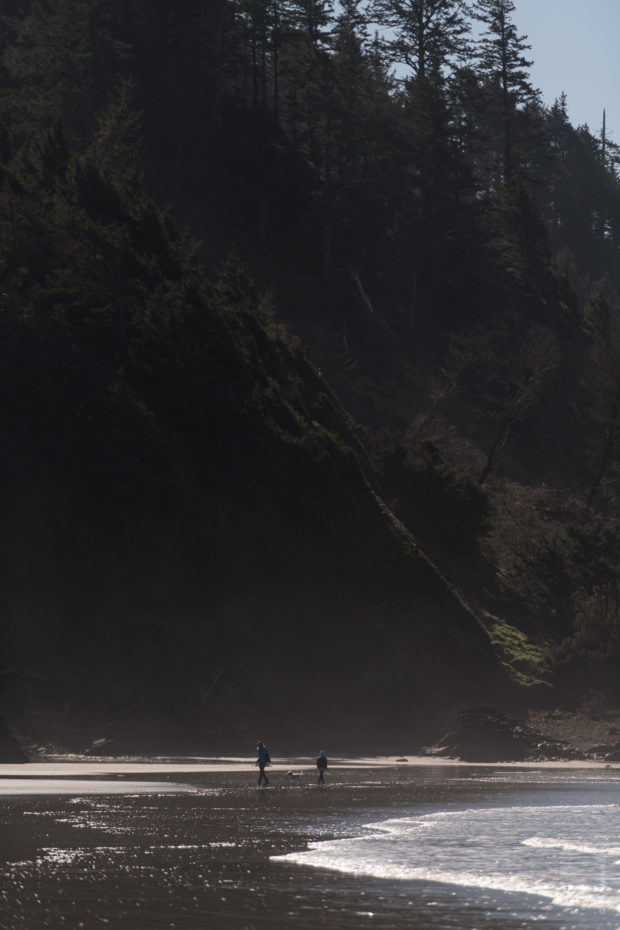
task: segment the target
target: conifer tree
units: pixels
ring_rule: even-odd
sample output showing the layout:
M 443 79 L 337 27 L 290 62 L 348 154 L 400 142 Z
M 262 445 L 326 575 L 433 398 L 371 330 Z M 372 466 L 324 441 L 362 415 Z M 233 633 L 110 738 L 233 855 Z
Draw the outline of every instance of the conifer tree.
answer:
M 464 218 L 464 210 L 471 199 L 471 179 L 455 129 L 450 101 L 441 87 L 432 80 L 411 79 L 402 98 L 402 129 L 410 162 L 408 183 L 409 195 L 406 199 L 413 222 L 411 232 L 416 255 L 422 259 L 419 263 L 422 277 L 432 289 L 449 274 L 461 240 L 461 233 L 458 228 Z
M 98 118 L 98 124 L 91 143 L 87 151 L 102 176 L 119 184 L 125 181 L 133 183 L 140 178 L 141 150 L 141 115 L 135 108 L 135 87 L 132 79 L 122 79 L 104 111 Z
M 389 157 L 389 99 L 383 83 L 383 75 L 377 72 L 372 51 L 372 43 L 366 31 L 364 17 L 360 9 L 360 0 L 344 0 L 332 36 L 332 51 L 329 64 L 330 85 L 324 101 L 326 118 L 325 154 L 322 177 L 322 189 L 328 214 L 329 240 L 325 238 L 323 256 L 323 274 L 327 273 L 331 264 L 331 233 L 339 234 L 339 263 L 357 265 L 363 250 L 362 242 L 375 224 L 381 209 L 377 201 L 377 191 Z
M 512 19 L 516 5 L 510 0 L 475 0 L 473 8 L 475 17 L 486 27 L 478 44 L 478 61 L 479 73 L 485 81 L 491 104 L 497 109 L 500 127 L 499 131 L 501 152 L 500 159 L 503 180 L 508 184 L 512 181 L 515 171 L 515 131 L 518 110 L 537 101 L 538 93 L 530 83 L 529 72 L 532 62 L 526 58 L 524 53 L 531 47 L 525 43 L 528 36 L 520 36 Z
M 372 18 L 386 31 L 385 47 L 391 61 L 406 65 L 415 78 L 423 80 L 438 76 L 443 69 L 466 50 L 465 41 L 469 31 L 469 25 L 466 18 L 467 8 L 463 0 L 374 0 L 371 9 Z
M 539 209 L 546 223 L 553 246 L 558 250 L 563 250 L 566 246 L 567 220 L 569 229 L 571 224 L 568 219 L 567 204 L 571 196 L 570 189 L 575 180 L 571 178 L 570 162 L 572 150 L 574 146 L 574 130 L 570 123 L 568 115 L 566 94 L 562 93 L 546 114 L 544 127 L 547 149 L 551 156 L 542 162 L 537 172 L 542 183 L 536 186 L 534 191 Z
M 282 6 L 283 30 L 284 34 L 281 61 L 282 94 L 281 118 L 288 135 L 313 166 L 322 171 L 325 154 L 325 136 L 329 119 L 329 99 L 331 91 L 330 62 L 328 51 L 330 28 L 332 21 L 331 4 L 326 0 L 289 0 Z
M 565 100 L 559 99 L 550 110 L 545 119 L 547 150 L 553 156 L 539 161 L 538 176 L 543 183 L 532 185 L 532 194 L 547 222 L 555 250 L 568 249 L 581 273 L 586 273 L 591 279 L 605 277 L 617 287 L 619 282 L 617 256 L 620 233 L 620 184 L 612 164 L 603 162 L 601 140 L 591 133 L 587 126 L 573 127 L 568 120 Z M 609 139 L 606 144 L 608 159 L 611 151 Z
M 277 0 L 237 0 L 232 8 L 234 12 L 234 27 L 232 35 L 234 52 L 232 56 L 234 67 L 237 95 L 254 107 L 267 105 L 277 99 L 277 78 L 278 36 L 277 27 L 278 7 Z
M 316 48 L 328 45 L 333 21 L 333 0 L 284 0 L 283 15 L 292 30 L 299 35 L 304 37 L 310 44 Z
M 406 254 L 415 256 L 414 261 L 408 260 L 411 278 L 406 287 L 409 321 L 415 321 L 419 305 L 430 310 L 434 302 L 434 293 L 445 279 L 446 269 L 453 266 L 450 243 L 454 244 L 461 238 L 456 229 L 462 219 L 461 200 L 466 181 L 461 147 L 456 137 L 447 80 L 468 48 L 467 5 L 461 0 L 375 0 L 371 13 L 385 32 L 384 44 L 387 60 L 404 66 L 408 69 L 399 98 L 401 113 L 402 156 L 408 163 L 402 178 L 403 193 L 399 205 L 399 225 L 403 234 L 403 247 Z
M 606 481 L 617 466 L 618 437 L 620 432 L 620 336 L 618 332 L 617 309 L 612 307 L 602 288 L 598 287 L 586 300 L 584 323 L 590 340 L 590 377 L 588 383 L 592 400 L 592 416 L 596 429 L 598 442 L 593 445 L 594 476 L 587 494 L 587 505 L 592 506 Z
M 91 37 L 91 11 L 85 0 L 60 0 L 56 4 L 48 6 L 35 2 L 26 16 L 8 21 L 14 38 L 4 49 L 2 63 L 11 81 L 11 86 L 3 91 L 4 110 L 10 114 L 14 129 L 23 134 L 50 127 L 58 120 L 63 121 L 70 140 L 83 145 L 91 127 L 91 121 L 94 87 L 93 51 Z

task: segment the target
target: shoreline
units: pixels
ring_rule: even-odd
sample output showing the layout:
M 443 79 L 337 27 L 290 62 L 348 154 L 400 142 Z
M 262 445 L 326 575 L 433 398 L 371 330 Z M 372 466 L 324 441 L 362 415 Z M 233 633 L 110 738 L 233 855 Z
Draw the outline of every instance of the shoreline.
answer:
M 256 770 L 246 758 L 227 756 L 192 759 L 45 761 L 23 766 L 0 766 L 0 783 L 5 832 L 2 867 L 7 896 L 0 917 L 0 930 L 46 930 L 51 926 L 98 926 L 101 920 L 118 930 L 150 928 L 245 930 L 323 926 L 327 921 L 339 930 L 358 930 L 364 916 L 379 930 L 417 927 L 434 930 L 456 925 L 463 930 L 497 930 L 514 926 L 513 911 L 524 902 L 500 890 L 487 905 L 488 921 L 472 906 L 480 894 L 428 877 L 413 881 L 317 867 L 332 841 L 361 840 L 377 831 L 377 825 L 450 813 L 559 800 L 562 804 L 605 802 L 613 812 L 620 788 L 619 772 L 592 763 L 478 764 L 414 757 L 400 764 L 392 756 L 334 758 L 324 787 L 317 786 L 315 772 L 308 763 L 301 770 L 309 776 L 301 788 L 284 774 L 295 756 L 277 759 L 271 789 L 256 786 Z M 304 853 L 318 849 L 311 864 L 302 862 Z M 523 921 L 532 912 L 526 903 Z M 133 773 L 152 777 L 131 779 Z
M 170 757 L 166 756 L 105 758 L 94 760 L 70 756 L 59 757 L 18 764 L 0 764 L 0 779 L 32 779 L 89 777 L 102 775 L 179 774 L 221 774 L 243 773 L 254 774 L 254 760 L 237 757 Z M 457 759 L 417 756 L 402 757 L 380 756 L 376 757 L 335 757 L 329 762 L 329 770 L 418 769 L 445 768 L 462 769 L 481 768 L 485 769 L 568 770 L 620 770 L 620 762 L 607 762 L 603 760 L 556 760 L 468 762 Z M 316 774 L 316 766 L 295 755 L 269 765 L 269 772 L 283 774 L 292 769 L 311 775 Z
M 519 907 L 523 926 L 533 912 L 528 902 L 500 888 L 486 905 L 486 920 L 477 906 L 480 885 L 463 887 L 426 873 L 418 877 L 376 875 L 376 860 L 370 875 L 355 867 L 344 872 L 321 866 L 321 856 L 333 852 L 332 841 L 364 842 L 379 829 L 379 843 L 390 842 L 390 825 L 397 821 L 410 825 L 419 818 L 429 823 L 442 822 L 449 813 L 461 813 L 524 805 L 604 803 L 613 812 L 620 787 L 620 776 L 599 766 L 568 763 L 548 765 L 490 764 L 476 765 L 411 757 L 407 763 L 397 763 L 393 756 L 335 758 L 325 786 L 319 787 L 310 765 L 302 770 L 309 775 L 302 788 L 284 774 L 290 758 L 276 761 L 272 788 L 265 790 L 256 786 L 256 769 L 240 757 L 214 756 L 195 761 L 155 758 L 151 763 L 117 760 L 37 762 L 30 765 L 31 774 L 1 779 L 12 766 L 0 766 L 1 802 L 5 840 L 2 858 L 4 893 L 0 930 L 46 930 L 50 927 L 99 926 L 101 921 L 117 930 L 152 928 L 251 930 L 269 926 L 281 930 L 329 925 L 342 930 L 357 930 L 367 917 L 378 930 L 442 929 L 453 925 L 465 930 L 496 930 L 515 926 L 512 914 Z M 133 780 L 128 766 L 151 775 Z M 569 930 L 582 930 L 594 924 L 571 924 Z M 80 771 L 95 778 L 66 778 Z M 62 774 L 55 779 L 46 778 L 54 767 Z M 120 778 L 104 777 L 112 768 Z M 432 835 L 427 850 L 433 854 Z

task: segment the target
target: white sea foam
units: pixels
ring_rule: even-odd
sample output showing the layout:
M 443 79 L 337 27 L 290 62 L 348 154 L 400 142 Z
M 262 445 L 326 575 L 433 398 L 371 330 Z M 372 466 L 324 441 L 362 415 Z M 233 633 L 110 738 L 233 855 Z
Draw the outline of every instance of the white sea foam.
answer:
M 522 845 L 542 849 L 556 849 L 571 852 L 581 853 L 585 855 L 610 856 L 613 857 L 620 856 L 620 846 L 593 845 L 583 841 L 572 841 L 548 837 L 530 837 L 522 840 Z
M 359 837 L 313 843 L 307 850 L 273 858 L 283 861 L 381 879 L 438 883 L 481 891 L 501 892 L 538 897 L 560 907 L 581 911 L 595 909 L 620 915 L 620 875 L 615 858 L 620 855 L 620 836 L 610 835 L 610 805 L 558 805 L 545 807 L 481 808 L 442 812 L 367 824 Z

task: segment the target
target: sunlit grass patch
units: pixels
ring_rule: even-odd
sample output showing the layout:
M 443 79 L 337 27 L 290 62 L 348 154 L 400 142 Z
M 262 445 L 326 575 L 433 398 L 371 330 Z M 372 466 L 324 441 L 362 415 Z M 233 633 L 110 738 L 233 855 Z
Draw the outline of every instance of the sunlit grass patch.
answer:
M 538 685 L 550 685 L 549 677 L 551 673 L 548 650 L 542 645 L 532 642 L 526 634 L 504 620 L 484 612 L 480 620 L 488 634 L 495 653 L 515 683 L 527 687 Z

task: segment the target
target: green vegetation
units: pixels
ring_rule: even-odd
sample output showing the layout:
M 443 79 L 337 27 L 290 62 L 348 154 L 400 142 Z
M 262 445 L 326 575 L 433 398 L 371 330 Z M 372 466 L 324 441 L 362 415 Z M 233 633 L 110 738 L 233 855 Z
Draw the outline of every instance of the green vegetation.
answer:
M 548 677 L 550 672 L 550 658 L 548 650 L 543 646 L 535 644 L 520 630 L 505 621 L 488 614 L 483 614 L 482 622 L 499 657 L 511 678 L 519 685 L 526 688 L 542 685 L 549 685 Z
M 519 683 L 558 682 L 568 668 L 605 668 L 620 656 L 619 500 L 620 338 L 616 266 L 620 237 L 620 183 L 616 148 L 605 135 L 569 124 L 564 98 L 547 109 L 530 83 L 527 50 L 508 0 L 421 0 L 342 3 L 337 13 L 326 0 L 216 0 L 208 4 L 134 0 L 117 10 L 102 0 L 7 3 L 0 29 L 0 91 L 5 117 L 0 133 L 0 384 L 4 401 L 1 457 L 5 697 L 10 707 L 82 707 L 92 713 L 133 709 L 224 718 L 228 707 L 250 713 L 263 664 L 277 667 L 278 696 L 303 680 L 309 709 L 314 668 L 341 679 L 342 706 L 399 706 L 404 720 L 426 689 L 459 700 L 506 684 L 500 665 Z M 470 32 L 474 16 L 484 26 L 477 43 Z

